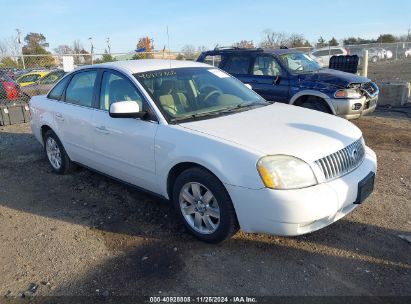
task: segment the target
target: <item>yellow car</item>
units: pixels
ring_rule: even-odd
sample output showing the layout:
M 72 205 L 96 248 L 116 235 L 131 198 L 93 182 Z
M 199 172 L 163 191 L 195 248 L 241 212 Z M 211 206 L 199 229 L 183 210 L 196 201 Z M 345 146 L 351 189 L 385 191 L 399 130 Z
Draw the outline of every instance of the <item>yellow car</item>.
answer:
M 22 87 L 32 84 L 45 76 L 50 72 L 45 72 L 41 71 L 39 72 L 33 72 L 27 73 L 21 76 L 16 79 L 17 83 Z

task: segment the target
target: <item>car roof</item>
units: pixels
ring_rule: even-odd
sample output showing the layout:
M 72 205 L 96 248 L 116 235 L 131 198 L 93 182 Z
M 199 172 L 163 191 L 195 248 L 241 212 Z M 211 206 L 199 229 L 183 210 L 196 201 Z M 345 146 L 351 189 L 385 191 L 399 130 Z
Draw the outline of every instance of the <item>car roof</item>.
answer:
M 142 59 L 138 60 L 128 60 L 111 62 L 107 63 L 97 64 L 90 66 L 85 66 L 79 69 L 96 67 L 103 68 L 118 68 L 128 70 L 131 74 L 137 73 L 157 70 L 178 68 L 195 67 L 203 67 L 210 68 L 210 65 L 202 63 L 191 61 L 174 60 L 156 59 Z
M 345 49 L 345 47 L 343 46 L 330 46 L 332 47 L 327 47 L 317 48 L 312 51 L 315 51 L 325 50 L 334 49 Z
M 296 53 L 296 52 L 301 53 L 301 51 L 296 49 L 286 49 L 288 48 L 280 49 L 273 49 L 253 48 L 248 48 L 250 49 L 244 48 L 229 48 L 227 49 L 217 49 L 204 52 L 205 53 L 215 54 L 224 53 L 263 53 L 270 54 L 279 55 L 283 54 Z

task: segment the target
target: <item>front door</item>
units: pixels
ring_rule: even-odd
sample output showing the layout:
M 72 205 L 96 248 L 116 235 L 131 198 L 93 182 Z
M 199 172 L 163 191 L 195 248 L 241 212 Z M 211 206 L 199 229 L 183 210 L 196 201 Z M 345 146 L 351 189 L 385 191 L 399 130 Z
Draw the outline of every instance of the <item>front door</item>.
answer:
M 124 75 L 116 71 L 106 70 L 102 76 L 101 86 L 99 100 L 99 108 L 94 111 L 92 120 L 94 133 L 93 137 L 95 153 L 94 165 L 95 169 L 114 177 L 151 191 L 157 192 L 157 185 L 155 175 L 155 167 L 154 150 L 155 136 L 158 126 L 157 122 L 149 120 L 126 118 L 111 118 L 108 111 L 111 104 L 120 101 L 134 101 L 138 103 L 141 109 L 147 110 L 148 105 L 134 84 Z
M 270 55 L 257 55 L 255 58 L 253 67 L 251 81 L 250 79 L 249 83 L 254 91 L 255 91 L 268 101 L 272 101 L 283 102 L 288 103 L 289 99 L 289 81 L 274 57 Z

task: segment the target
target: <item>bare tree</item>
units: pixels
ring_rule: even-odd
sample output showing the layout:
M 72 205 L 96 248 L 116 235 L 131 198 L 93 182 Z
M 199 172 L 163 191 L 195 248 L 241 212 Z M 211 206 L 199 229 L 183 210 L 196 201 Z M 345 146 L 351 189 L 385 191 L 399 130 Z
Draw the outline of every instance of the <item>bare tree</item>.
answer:
M 307 46 L 304 44 L 306 43 L 306 39 L 305 39 L 304 35 L 300 34 L 291 34 L 286 45 L 291 48 L 295 48 Z
M 276 48 L 288 44 L 288 41 L 287 34 L 282 32 L 275 32 L 271 30 L 268 29 L 263 32 L 263 40 L 260 44 L 261 47 L 266 48 Z
M 255 48 L 253 41 L 241 40 L 242 41 L 233 44 L 233 47 L 244 48 Z
M 76 54 L 80 54 L 81 51 L 85 49 L 84 48 L 80 41 L 81 40 L 77 40 L 73 41 L 73 43 L 72 48 L 74 53 Z
M 59 55 L 71 54 L 75 53 L 74 52 L 73 48 L 67 45 L 59 45 L 58 47 L 54 49 L 54 52 Z
M 200 53 L 206 51 L 208 48 L 205 46 L 200 46 L 197 48 L 197 52 Z
M 195 47 L 192 45 L 186 45 L 182 47 L 181 52 L 183 55 L 185 59 L 190 60 L 194 60 L 196 55 Z
M 4 41 L 4 38 L 1 42 L 0 40 L 0 56 L 2 56 L 2 57 L 6 55 L 7 55 L 8 49 L 8 47 L 6 41 Z
M 17 38 L 13 36 L 11 36 L 5 40 L 8 47 L 8 52 L 10 56 L 19 56 L 21 53 L 20 45 L 17 40 Z

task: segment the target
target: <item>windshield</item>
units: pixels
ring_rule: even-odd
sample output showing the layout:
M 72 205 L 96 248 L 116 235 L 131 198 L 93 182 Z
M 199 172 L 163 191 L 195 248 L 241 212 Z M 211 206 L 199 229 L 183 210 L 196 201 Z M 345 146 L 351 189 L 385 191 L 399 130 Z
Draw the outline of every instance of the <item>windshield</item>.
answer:
M 30 82 L 34 82 L 38 80 L 40 77 L 40 75 L 38 74 L 31 74 L 22 76 L 19 78 L 17 80 L 18 83 Z
M 139 73 L 134 75 L 152 97 L 160 110 L 169 121 L 174 122 L 188 119 L 192 120 L 204 118 L 208 116 L 218 115 L 263 105 L 268 104 L 262 98 L 236 79 L 218 69 L 210 67 L 211 68 L 181 68 L 153 71 Z
M 311 58 L 305 54 L 301 53 L 286 53 L 288 54 L 284 54 L 280 55 L 280 58 L 285 66 L 291 73 L 295 73 L 299 74 L 304 73 L 316 71 L 320 69 L 320 65 Z

